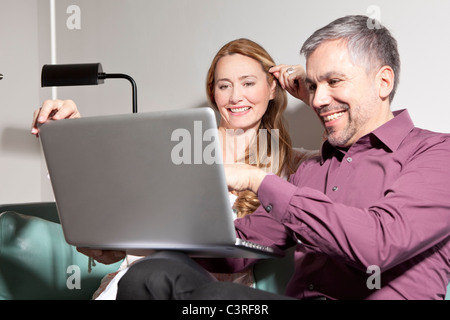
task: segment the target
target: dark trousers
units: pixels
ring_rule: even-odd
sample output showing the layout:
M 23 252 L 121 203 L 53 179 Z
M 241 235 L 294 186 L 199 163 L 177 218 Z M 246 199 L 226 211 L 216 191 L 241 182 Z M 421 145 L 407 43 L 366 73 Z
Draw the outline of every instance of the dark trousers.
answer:
M 231 283 L 218 281 L 204 269 L 194 261 L 182 253 L 168 252 L 159 252 L 132 265 L 119 282 L 117 297 L 118 300 L 222 300 L 283 300 L 291 298 L 255 289 L 242 285 Z

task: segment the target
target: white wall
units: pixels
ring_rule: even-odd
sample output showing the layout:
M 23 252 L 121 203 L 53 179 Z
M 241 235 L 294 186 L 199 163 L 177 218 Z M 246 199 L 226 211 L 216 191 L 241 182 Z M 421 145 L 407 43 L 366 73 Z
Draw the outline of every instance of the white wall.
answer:
M 0 4 L 0 73 L 4 75 L 4 79 L 0 81 L 0 203 L 7 203 L 27 201 L 39 201 L 41 197 L 41 162 L 39 141 L 31 136 L 29 129 L 31 122 L 32 111 L 39 105 L 39 92 L 38 35 L 39 29 L 38 25 L 37 2 L 25 0 L 8 1 L 2 0 Z
M 269 51 L 277 63 L 304 63 L 298 52 L 304 40 L 316 29 L 343 15 L 354 14 L 374 14 L 373 7 L 377 10 L 383 23 L 391 30 L 398 41 L 402 62 L 402 76 L 393 109 L 408 108 L 417 126 L 449 133 L 450 97 L 447 93 L 447 76 L 450 72 L 448 60 L 450 30 L 446 25 L 450 4 L 449 0 L 406 1 L 368 0 L 303 1 L 295 0 L 96 0 L 56 0 L 56 63 L 101 62 L 105 72 L 127 73 L 137 81 L 139 112 L 179 108 L 191 108 L 206 105 L 204 84 L 206 72 L 215 53 L 225 43 L 238 37 L 247 37 L 260 43 Z M 51 88 L 39 88 L 40 69 L 44 63 L 50 63 L 49 0 L 0 0 L 1 27 L 0 32 L 2 42 L 8 50 L 1 48 L 0 71 L 6 78 L 0 82 L 1 167 L 0 203 L 41 199 L 51 199 L 51 193 L 37 144 L 28 134 L 31 111 L 45 99 L 51 97 Z M 106 80 L 104 85 L 92 87 L 70 87 L 58 89 L 58 98 L 74 98 L 84 116 L 131 112 L 131 91 L 129 83 L 124 80 Z M 310 148 L 318 147 L 322 130 L 311 110 L 291 98 L 288 113 L 290 128 L 295 145 Z M 70 29 L 67 25 L 75 16 L 66 10 L 73 4 L 80 8 L 80 29 Z M 17 16 L 26 18 L 18 20 Z

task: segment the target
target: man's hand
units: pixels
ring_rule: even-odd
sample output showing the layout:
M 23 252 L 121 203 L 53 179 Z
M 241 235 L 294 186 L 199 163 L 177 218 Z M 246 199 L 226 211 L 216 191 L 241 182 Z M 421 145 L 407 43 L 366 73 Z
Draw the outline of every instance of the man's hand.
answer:
M 257 167 L 245 164 L 225 164 L 224 166 L 227 183 L 229 190 L 241 191 L 246 190 L 250 190 L 257 193 L 259 187 L 267 173 Z

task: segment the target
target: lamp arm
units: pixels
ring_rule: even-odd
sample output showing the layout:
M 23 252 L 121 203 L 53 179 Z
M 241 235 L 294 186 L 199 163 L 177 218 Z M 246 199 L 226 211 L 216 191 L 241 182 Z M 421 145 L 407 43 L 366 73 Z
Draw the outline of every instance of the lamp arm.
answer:
M 136 84 L 134 80 L 131 76 L 124 74 L 115 74 L 99 73 L 98 75 L 98 79 L 118 78 L 126 79 L 131 83 L 132 87 L 132 95 L 133 113 L 137 113 L 137 88 Z

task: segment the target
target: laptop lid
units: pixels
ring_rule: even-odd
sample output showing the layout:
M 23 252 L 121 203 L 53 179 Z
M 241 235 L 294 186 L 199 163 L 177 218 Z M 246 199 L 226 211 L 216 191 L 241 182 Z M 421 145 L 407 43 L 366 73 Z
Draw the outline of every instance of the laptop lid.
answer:
M 40 128 L 41 141 L 64 234 L 67 242 L 75 246 L 108 249 L 119 249 L 138 252 L 150 249 L 168 249 L 194 252 L 209 256 L 225 254 L 218 248 L 234 246 L 236 239 L 233 220 L 223 168 L 220 142 L 214 112 L 209 108 L 200 108 L 135 114 L 113 115 L 49 121 Z

